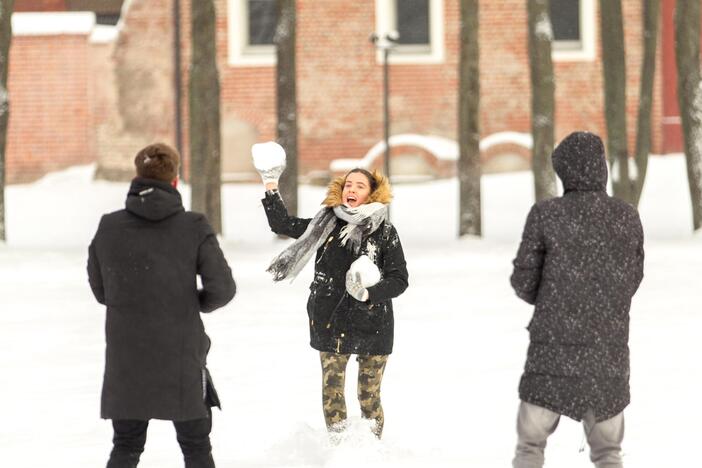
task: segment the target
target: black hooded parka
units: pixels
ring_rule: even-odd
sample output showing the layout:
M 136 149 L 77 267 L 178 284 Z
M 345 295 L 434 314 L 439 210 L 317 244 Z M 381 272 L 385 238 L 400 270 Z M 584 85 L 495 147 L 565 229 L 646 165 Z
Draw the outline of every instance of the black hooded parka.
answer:
M 643 277 L 643 234 L 640 220 L 635 207 L 606 194 L 607 166 L 602 141 L 595 134 L 577 131 L 564 139 L 555 150 L 552 157 L 553 167 L 564 185 L 565 195 L 537 203 L 529 212 L 510 281 L 518 296 L 535 307 L 533 317 L 528 327 L 530 342 L 524 372 L 518 389 L 522 400 L 579 420 L 591 409 L 598 421 L 609 419 L 623 410 L 630 402 L 629 379 L 629 315 L 631 300 Z
M 206 367 L 206 358 L 210 345 L 199 312 L 210 312 L 228 303 L 234 296 L 236 289 L 231 272 L 212 229 L 203 215 L 184 211 L 179 192 L 168 183 L 137 177 L 131 184 L 124 209 L 103 216 L 89 249 L 88 272 L 90 285 L 97 300 L 106 306 L 106 355 L 101 408 L 101 416 L 106 419 L 132 419 L 139 420 L 160 419 L 176 421 L 205 418 L 208 414 L 208 405 L 218 404 Z M 198 291 L 196 279 L 199 275 L 203 287 Z

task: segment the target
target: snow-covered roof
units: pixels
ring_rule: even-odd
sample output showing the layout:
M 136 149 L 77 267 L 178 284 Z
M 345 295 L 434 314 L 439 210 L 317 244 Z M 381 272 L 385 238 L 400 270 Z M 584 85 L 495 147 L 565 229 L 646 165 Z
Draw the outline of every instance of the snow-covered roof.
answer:
M 503 131 L 494 133 L 484 138 L 480 142 L 480 150 L 484 151 L 494 146 L 504 144 L 511 144 L 524 147 L 528 149 L 532 149 L 533 142 L 531 134 L 511 131 Z
M 93 30 L 88 40 L 92 43 L 108 43 L 113 41 L 118 37 L 119 30 L 116 26 L 108 25 L 96 25 Z
M 63 35 L 86 35 L 91 33 L 96 23 L 95 14 L 92 12 L 18 12 L 12 14 L 12 23 L 13 35 L 22 36 Z
M 445 137 L 414 134 L 399 134 L 390 136 L 389 143 L 391 147 L 404 146 L 414 146 L 425 150 L 441 160 L 456 161 L 459 155 L 459 149 L 456 141 Z M 375 159 L 385 153 L 385 141 L 380 141 L 373 146 L 363 158 L 345 158 L 332 160 L 329 169 L 333 172 L 344 172 L 358 167 L 367 168 L 371 166 Z M 513 144 L 527 148 L 532 148 L 532 138 L 530 134 L 510 131 L 504 131 L 491 134 L 480 141 L 480 150 L 484 151 L 499 144 Z

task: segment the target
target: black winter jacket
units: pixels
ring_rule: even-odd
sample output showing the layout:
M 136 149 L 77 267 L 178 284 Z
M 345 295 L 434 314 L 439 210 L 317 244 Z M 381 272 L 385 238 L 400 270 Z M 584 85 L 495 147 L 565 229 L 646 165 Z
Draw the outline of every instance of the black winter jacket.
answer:
M 529 212 L 511 280 L 517 295 L 536 307 L 529 328 L 530 343 L 525 367 L 519 388 L 521 399 L 578 420 L 591 408 L 599 422 L 619 414 L 629 403 L 629 311 L 631 300 L 643 277 L 643 233 L 638 213 L 631 205 L 606 195 L 607 168 L 602 141 L 595 134 L 580 132 L 569 135 L 553 152 L 553 166 L 563 183 L 565 195 L 538 203 Z
M 399 296 L 408 287 L 408 274 L 400 240 L 394 227 L 386 222 L 362 241 L 360 252 L 356 255 L 340 243 L 340 230 L 346 223 L 338 219 L 337 225 L 316 253 L 314 278 L 310 286 L 310 293 L 307 305 L 310 334 L 310 345 L 316 350 L 343 354 L 384 355 L 392 353 L 394 326 L 392 298 Z M 368 255 L 379 268 L 382 278 L 378 284 L 368 288 L 369 300 L 361 303 L 345 292 L 345 276 L 351 265 L 360 255 Z M 262 200 L 271 230 L 276 233 L 298 239 L 304 232 L 311 220 L 289 216 L 279 193 L 266 192 L 266 197 Z
M 235 295 L 235 282 L 212 229 L 203 215 L 184 211 L 179 192 L 169 184 L 150 179 L 136 178 L 132 183 L 126 201 L 126 209 L 103 216 L 89 249 L 88 272 L 90 285 L 97 300 L 106 306 L 106 360 L 102 394 L 101 417 L 108 419 L 138 419 L 190 420 L 207 417 L 207 404 L 218 404 L 214 389 L 210 384 L 208 402 L 205 401 L 209 379 L 206 367 L 206 358 L 210 345 L 199 312 L 210 312 L 228 303 Z M 199 274 L 203 288 L 198 291 L 196 281 Z
M 510 282 L 518 296 L 536 307 L 529 326 L 530 342 L 524 373 L 518 390 L 522 400 L 579 420 L 589 408 L 593 411 L 597 420 L 605 420 L 621 412 L 629 404 L 629 354 L 628 343 L 630 302 L 643 277 L 643 234 L 638 212 L 630 205 L 606 194 L 607 168 L 602 142 L 596 135 L 582 132 L 571 134 L 557 147 L 552 157 L 554 168 L 564 184 L 564 196 L 536 203 L 529 213 Z

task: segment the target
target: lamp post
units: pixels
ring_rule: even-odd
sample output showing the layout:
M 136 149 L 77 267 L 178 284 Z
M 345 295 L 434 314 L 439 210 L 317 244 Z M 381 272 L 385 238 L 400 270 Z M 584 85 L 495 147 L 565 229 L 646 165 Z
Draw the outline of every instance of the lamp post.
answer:
M 182 80 L 181 33 L 180 0 L 174 0 L 173 5 L 173 15 L 174 41 L 173 45 L 174 69 L 174 109 L 175 113 L 174 117 L 175 125 L 175 142 L 176 148 L 182 159 L 183 157 L 183 139 L 182 116 Z M 182 180 L 184 176 L 184 164 L 181 163 L 179 167 L 179 176 Z
M 381 36 L 374 32 L 370 37 L 371 42 L 375 45 L 376 49 L 382 51 L 383 57 L 383 109 L 384 131 L 385 154 L 384 161 L 384 169 L 385 175 L 390 181 L 390 143 L 389 145 L 390 131 L 389 98 L 390 91 L 389 88 L 389 54 L 391 50 L 398 43 L 399 35 L 395 30 Z

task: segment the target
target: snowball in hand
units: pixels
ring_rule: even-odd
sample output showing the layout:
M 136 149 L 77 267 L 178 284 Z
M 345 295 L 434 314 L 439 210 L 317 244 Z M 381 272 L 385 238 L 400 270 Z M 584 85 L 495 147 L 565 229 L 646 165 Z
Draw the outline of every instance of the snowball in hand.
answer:
M 276 168 L 285 167 L 286 155 L 285 151 L 282 146 L 275 142 L 271 141 L 269 142 L 254 144 L 251 149 L 254 166 L 259 172 L 272 170 Z
M 378 283 L 382 277 L 376 265 L 372 262 L 368 256 L 362 255 L 351 264 L 350 271 L 354 278 L 357 273 L 360 273 L 361 282 L 364 288 L 370 287 Z

